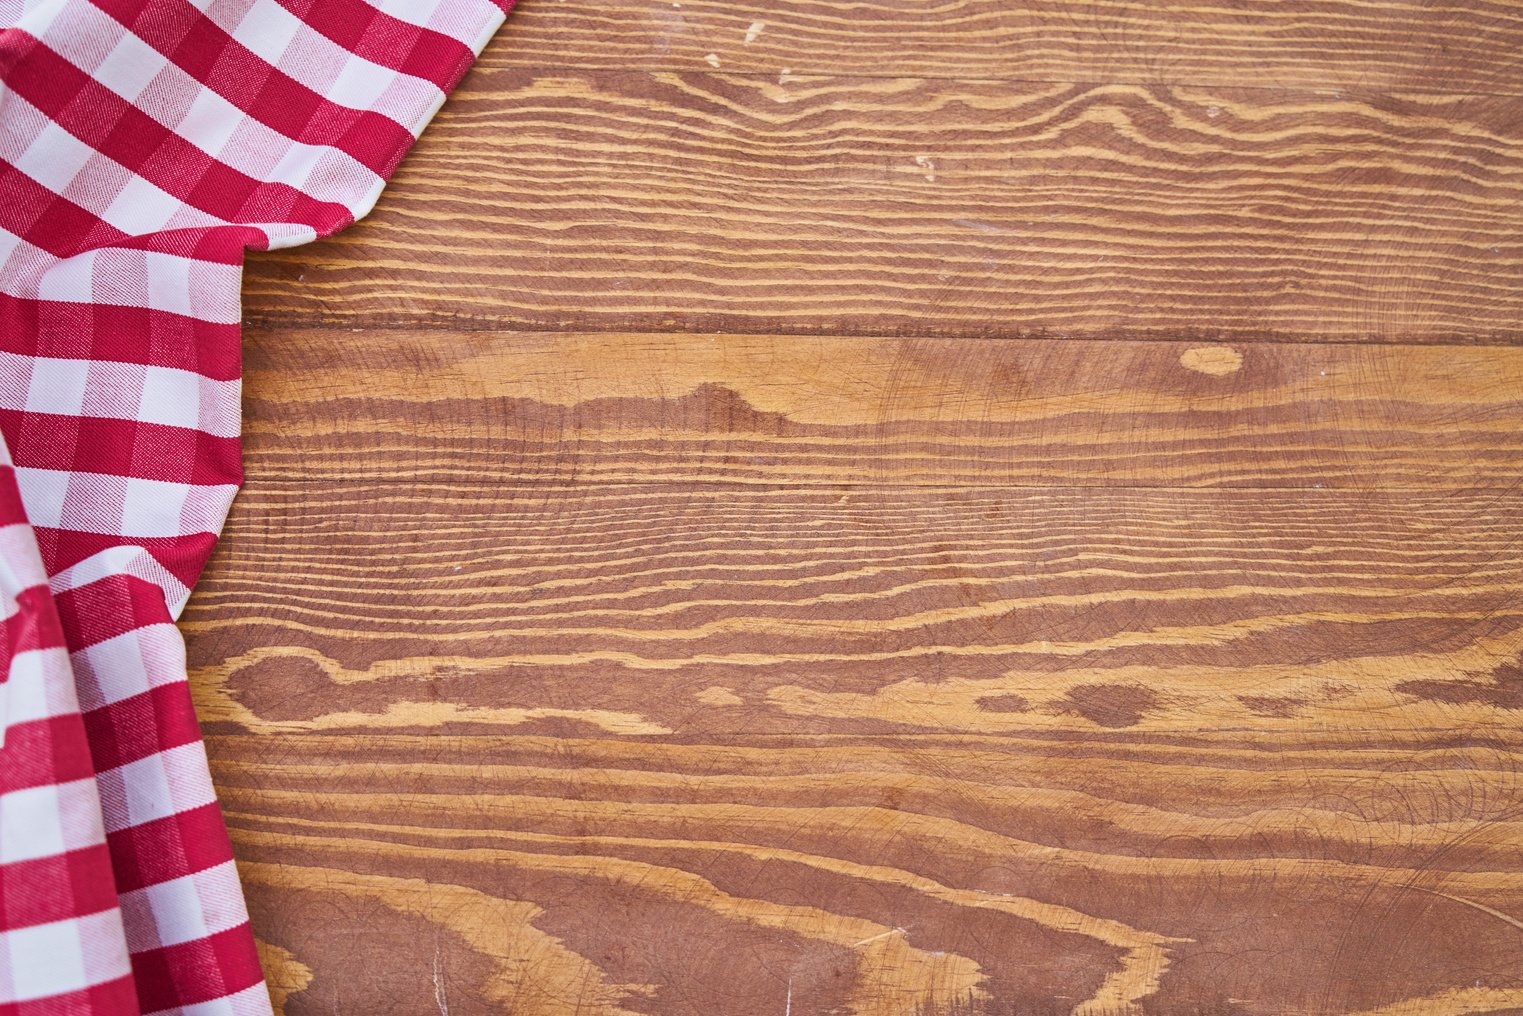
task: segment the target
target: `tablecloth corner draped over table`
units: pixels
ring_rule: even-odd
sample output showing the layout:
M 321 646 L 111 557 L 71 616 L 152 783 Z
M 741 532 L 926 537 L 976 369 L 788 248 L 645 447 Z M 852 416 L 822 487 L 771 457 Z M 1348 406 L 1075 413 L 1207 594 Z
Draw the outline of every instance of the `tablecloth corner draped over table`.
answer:
M 240 281 L 244 250 L 289 246 L 333 233 L 367 212 L 402 156 L 499 25 L 513 0 L 0 0 L 0 498 L 0 1016 L 179 1013 L 188 1016 L 269 1014 L 270 1005 L 187 686 L 183 643 L 173 623 L 206 562 L 240 481 Z

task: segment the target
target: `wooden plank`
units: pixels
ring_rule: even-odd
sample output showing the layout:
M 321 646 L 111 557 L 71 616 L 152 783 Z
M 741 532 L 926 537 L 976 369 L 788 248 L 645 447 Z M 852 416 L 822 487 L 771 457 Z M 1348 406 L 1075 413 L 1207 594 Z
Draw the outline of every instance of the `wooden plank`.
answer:
M 838 485 L 1104 485 L 1368 488 L 1516 487 L 1523 479 L 1523 349 L 1005 340 L 967 341 L 716 335 L 574 335 L 408 330 L 268 330 L 250 331 L 247 344 L 247 445 L 251 478 L 376 479 L 520 485 L 577 481 Z
M 260 483 L 242 494 L 217 561 L 185 614 L 194 687 L 266 956 L 295 1012 L 493 1009 L 540 1013 L 774 1014 L 785 1009 L 869 1013 L 1460 1013 L 1523 1007 L 1523 940 L 1506 926 L 1522 909 L 1523 564 L 1515 553 L 1520 498 L 1513 492 L 895 489 L 800 490 L 694 486 Z
M 1515 56 L 1523 49 L 1523 20 L 1514 4 L 1468 0 L 1440 5 L 1416 0 L 1385 0 L 1377 5 L 1346 0 L 1238 0 L 1229 6 L 1200 2 L 1161 4 L 1120 0 L 1043 0 L 1014 4 L 991 0 L 961 0 L 932 4 L 791 0 L 775 3 L 693 0 L 678 3 L 635 0 L 525 2 L 484 57 L 485 67 L 705 70 L 710 53 L 727 72 L 776 75 L 785 68 L 804 73 L 1148 83 L 1407 89 L 1520 92 Z
M 552 716 L 623 734 L 877 731 L 1251 730 L 1261 736 L 1359 728 L 1375 741 L 1392 731 L 1465 729 L 1476 736 L 1512 730 L 1518 691 L 1510 661 L 1523 647 L 1523 564 L 1514 553 L 1520 495 L 1503 491 L 1403 493 L 1316 491 L 767 489 L 646 485 L 513 489 L 482 484 L 263 483 L 243 495 L 228 528 L 227 547 L 182 621 L 196 644 L 204 719 L 271 731 L 506 726 Z
M 1517 98 L 882 79 L 816 78 L 783 81 L 712 74 L 498 70 L 476 73 L 421 143 L 372 219 L 328 242 L 254 258 L 248 274 L 246 315 L 255 321 L 359 327 L 425 323 L 546 330 L 718 331 L 916 335 L 1342 339 L 1516 343 L 1523 335 L 1523 123 Z
M 1517 863 L 1518 754 L 1476 744 L 1385 750 L 1324 745 L 1290 752 L 1207 738 L 1189 746 L 1104 740 L 833 738 L 790 744 L 741 739 L 671 743 L 556 737 L 353 737 L 212 737 L 215 768 L 258 930 L 278 952 L 277 979 L 302 990 L 287 1012 L 432 1011 L 543 1013 L 773 1016 L 791 1012 L 974 1014 L 1445 1014 L 1515 1011 L 1523 1002 L 1523 941 L 1507 923 L 1523 906 Z

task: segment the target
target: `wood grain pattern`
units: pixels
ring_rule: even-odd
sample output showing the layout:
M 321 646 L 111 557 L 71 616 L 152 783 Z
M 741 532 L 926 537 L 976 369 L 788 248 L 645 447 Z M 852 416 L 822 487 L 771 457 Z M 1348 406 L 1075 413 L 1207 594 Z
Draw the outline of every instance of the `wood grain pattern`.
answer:
M 430 997 L 531 1012 L 772 1012 L 780 997 L 813 1012 L 1341 1013 L 1503 1011 L 1523 1003 L 1519 939 L 1506 924 L 1522 909 L 1518 714 L 1523 705 L 1523 600 L 1515 492 L 912 489 L 872 484 L 817 490 L 721 485 L 286 484 L 266 479 L 241 498 L 222 554 L 186 616 L 198 699 L 241 858 L 253 862 L 256 921 L 314 975 L 288 1012 L 424 1008 Z
M 1455 729 L 1504 737 L 1515 725 L 1523 641 L 1523 565 L 1514 553 L 1519 496 L 1502 492 L 1399 494 L 1285 491 L 828 489 L 815 491 L 641 486 L 517 489 L 485 485 L 327 483 L 321 505 L 307 486 L 264 482 L 244 496 L 220 569 L 208 578 L 183 624 L 221 654 L 198 669 L 202 720 L 272 731 L 511 726 L 549 717 L 616 734 L 890 731 L 1242 730 L 1290 735 L 1376 723 L 1384 734 Z
M 363 327 L 413 322 L 544 330 L 715 331 L 900 335 L 1254 338 L 1518 342 L 1523 314 L 1523 125 L 1512 97 L 853 78 L 761 79 L 720 74 L 487 70 L 474 73 L 399 174 L 395 196 L 367 222 L 325 243 L 260 259 L 248 276 L 254 321 Z
M 1523 17 L 1512 3 L 1324 0 L 858 3 L 829 0 L 529 0 L 407 163 L 371 220 L 328 243 L 256 258 L 247 298 L 247 488 L 183 621 L 195 694 L 277 1008 L 282 1014 L 509 1013 L 519 1016 L 1451 1016 L 1523 1013 L 1523 171 Z
M 629 334 L 501 334 L 436 330 L 368 331 L 264 330 L 250 338 L 246 429 L 252 478 L 265 479 L 405 479 L 411 482 L 529 484 L 673 482 L 836 486 L 840 484 L 1178 486 L 1369 488 L 1515 487 L 1523 476 L 1523 349 L 1046 341 Z
M 1503 2 L 1400 0 L 1365 3 L 1350 0 L 1235 0 L 1231 4 L 1048 0 L 1013 4 L 992 0 L 946 0 L 936 3 L 787 0 L 773 4 L 732 0 L 559 0 L 524 4 L 515 15 L 511 35 L 485 52 L 487 67 L 673 70 L 708 70 L 711 53 L 726 72 L 777 76 L 780 72 L 1005 80 L 1439 90 L 1449 92 L 1521 94 L 1516 55 L 1523 50 L 1523 22 L 1515 5 Z
M 304 1010 L 429 1011 L 436 995 L 492 1012 L 485 998 L 535 1000 L 506 1010 L 560 1012 L 537 1001 L 579 999 L 582 1012 L 784 1012 L 873 1012 L 1457 1013 L 1515 1009 L 1522 1001 L 1517 930 L 1473 904 L 1479 899 L 1516 912 L 1517 756 L 1493 747 L 1432 744 L 1385 751 L 1309 744 L 1298 752 L 1245 745 L 1235 738 L 1123 743 L 1075 734 L 1060 742 L 1026 738 L 689 738 L 658 745 L 569 737 L 364 736 L 287 737 L 273 759 L 265 737 L 219 738 L 217 772 L 237 845 L 255 884 L 256 923 L 313 940 L 307 954 L 328 965 L 304 992 Z

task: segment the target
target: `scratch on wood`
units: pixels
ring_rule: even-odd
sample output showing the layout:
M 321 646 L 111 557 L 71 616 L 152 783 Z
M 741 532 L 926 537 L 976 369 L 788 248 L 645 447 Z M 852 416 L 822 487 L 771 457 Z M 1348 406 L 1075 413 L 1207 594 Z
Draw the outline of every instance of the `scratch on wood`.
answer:
M 433 974 L 434 996 L 436 1004 L 442 1016 L 449 1016 L 447 990 L 441 965 L 441 948 L 437 933 L 433 961 Z

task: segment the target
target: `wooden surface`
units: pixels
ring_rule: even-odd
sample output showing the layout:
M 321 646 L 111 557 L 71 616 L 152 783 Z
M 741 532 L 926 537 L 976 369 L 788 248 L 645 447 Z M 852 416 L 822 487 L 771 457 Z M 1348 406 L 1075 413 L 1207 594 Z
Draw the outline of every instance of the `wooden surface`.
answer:
M 247 487 L 185 620 L 194 685 L 275 998 L 284 1014 L 931 1016 L 1444 1016 L 1523 1012 L 1523 83 L 1523 10 L 1511 3 L 1324 0 L 1146 3 L 526 0 L 400 172 L 371 219 L 333 241 L 255 258 L 247 277 Z

